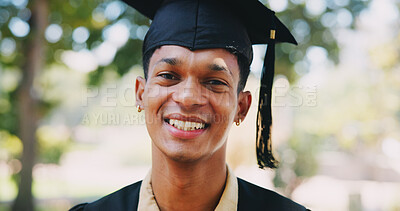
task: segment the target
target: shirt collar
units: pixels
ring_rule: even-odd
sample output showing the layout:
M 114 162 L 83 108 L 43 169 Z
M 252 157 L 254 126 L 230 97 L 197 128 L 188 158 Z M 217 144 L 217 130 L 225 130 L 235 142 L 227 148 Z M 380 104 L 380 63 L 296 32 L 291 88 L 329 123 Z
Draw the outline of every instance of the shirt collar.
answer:
M 218 204 L 215 210 L 216 211 L 232 210 L 235 211 L 237 210 L 238 196 L 238 187 L 237 178 L 227 165 L 227 178 L 225 188 Z M 142 182 L 140 190 L 139 197 L 138 211 L 158 211 L 160 210 L 156 202 L 152 188 L 151 183 L 151 168 L 147 175 Z

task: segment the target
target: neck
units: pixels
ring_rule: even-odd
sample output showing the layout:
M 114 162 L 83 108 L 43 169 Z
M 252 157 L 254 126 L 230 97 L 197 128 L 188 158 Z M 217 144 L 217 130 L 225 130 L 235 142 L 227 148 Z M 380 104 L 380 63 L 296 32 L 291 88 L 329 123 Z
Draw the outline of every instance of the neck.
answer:
M 197 161 L 185 162 L 181 162 L 170 159 L 161 153 L 155 152 L 156 148 L 153 145 L 152 176 L 152 189 L 158 205 L 161 210 L 214 210 L 217 206 L 224 189 L 227 177 L 227 173 L 225 157 L 226 145 L 223 146 L 223 147 L 207 158 L 203 158 Z

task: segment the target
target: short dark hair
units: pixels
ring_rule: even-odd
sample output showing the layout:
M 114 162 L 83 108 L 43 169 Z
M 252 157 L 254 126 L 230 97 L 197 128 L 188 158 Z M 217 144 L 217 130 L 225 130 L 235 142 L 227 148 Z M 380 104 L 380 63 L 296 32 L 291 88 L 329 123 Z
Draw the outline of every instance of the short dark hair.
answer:
M 250 71 L 250 66 L 249 62 L 246 58 L 246 57 L 234 49 L 230 48 L 227 48 L 226 50 L 236 56 L 240 72 L 239 78 L 238 89 L 237 91 L 238 93 L 243 90 L 246 84 Z M 148 75 L 148 71 L 150 60 L 152 56 L 155 51 L 156 50 L 162 46 L 160 46 L 149 50 L 144 54 L 142 59 L 145 79 L 147 80 Z

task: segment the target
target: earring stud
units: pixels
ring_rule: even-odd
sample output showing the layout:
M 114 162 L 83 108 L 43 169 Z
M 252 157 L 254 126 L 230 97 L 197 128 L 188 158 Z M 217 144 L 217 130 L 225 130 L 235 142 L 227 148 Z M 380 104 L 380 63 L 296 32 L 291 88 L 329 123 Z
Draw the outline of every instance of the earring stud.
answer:
M 242 120 L 240 118 L 236 123 L 235 121 L 236 126 L 239 126 L 241 124 Z
M 139 113 L 143 110 L 140 108 L 140 105 L 137 105 L 137 110 Z

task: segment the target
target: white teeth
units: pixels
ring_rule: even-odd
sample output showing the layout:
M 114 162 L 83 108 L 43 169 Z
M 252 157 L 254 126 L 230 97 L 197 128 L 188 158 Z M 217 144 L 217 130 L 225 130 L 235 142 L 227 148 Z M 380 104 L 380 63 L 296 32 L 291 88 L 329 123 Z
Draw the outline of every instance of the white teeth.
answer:
M 169 124 L 181 130 L 187 131 L 198 130 L 196 129 L 201 129 L 205 128 L 205 124 L 204 123 L 192 122 L 186 121 L 182 121 L 175 119 L 169 119 Z

